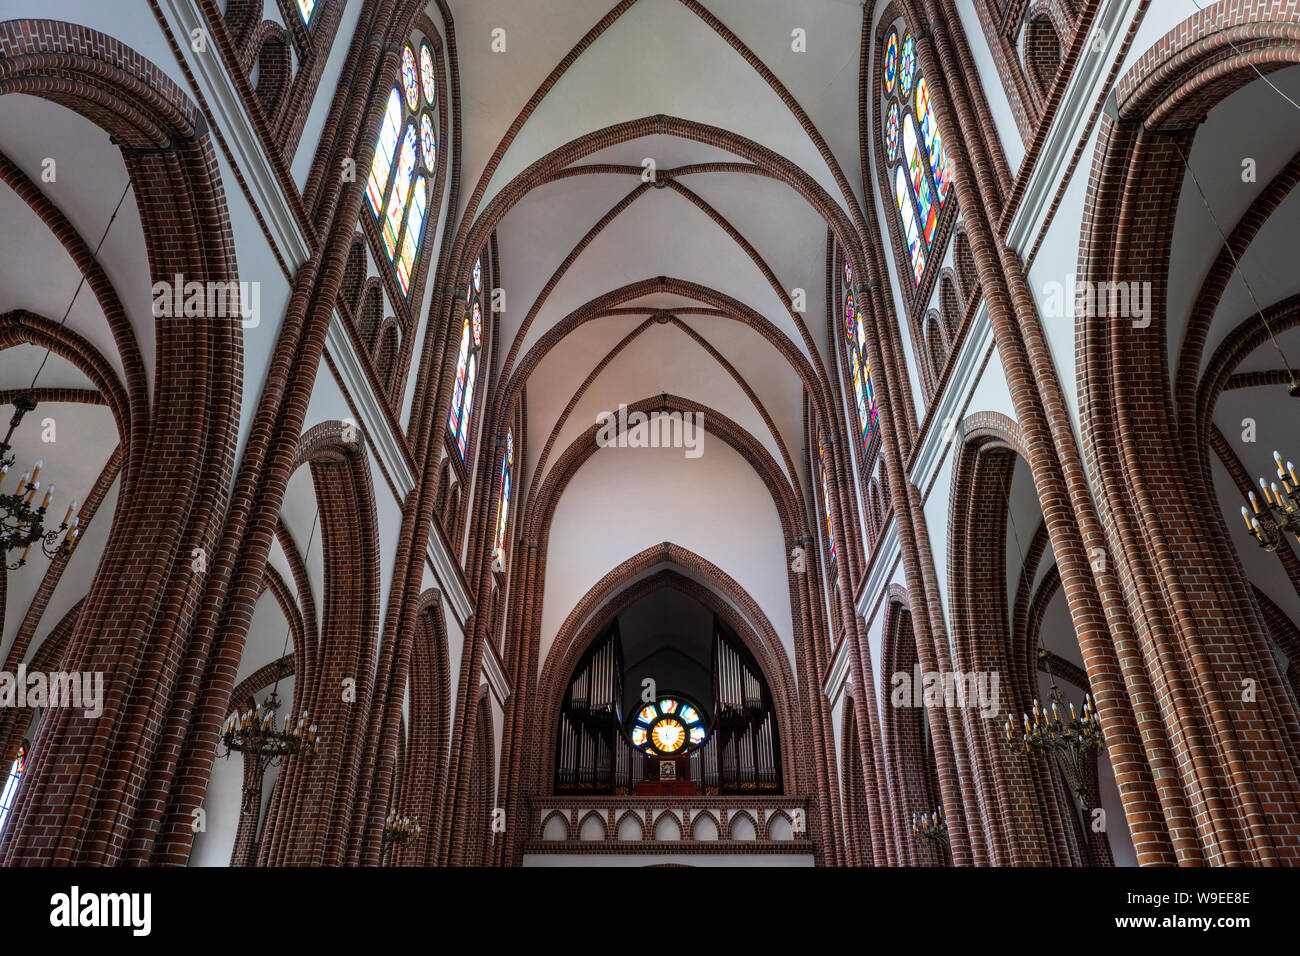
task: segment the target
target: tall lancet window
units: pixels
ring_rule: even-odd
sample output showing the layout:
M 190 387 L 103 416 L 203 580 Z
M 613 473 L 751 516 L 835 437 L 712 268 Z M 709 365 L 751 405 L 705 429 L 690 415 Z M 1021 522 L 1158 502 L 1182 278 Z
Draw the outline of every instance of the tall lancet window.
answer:
M 24 767 L 25 757 L 25 748 L 20 748 L 17 757 L 12 763 L 0 797 L 0 831 L 2 831 L 15 798 L 17 790 Z
M 502 466 L 501 488 L 499 493 L 498 510 L 494 550 L 494 555 L 504 566 L 505 558 L 505 545 L 509 514 L 514 454 L 512 429 L 508 429 L 506 441 L 506 452 Z
M 366 186 L 367 200 L 372 213 L 378 221 L 384 249 L 404 295 L 408 295 L 417 257 L 426 226 L 430 184 L 436 171 L 437 153 L 433 113 L 436 103 L 436 78 L 432 55 L 427 43 L 420 42 L 418 58 L 413 45 L 409 44 L 402 48 L 400 86 L 392 89 L 388 98 Z
M 870 365 L 865 349 L 865 330 L 861 313 L 852 291 L 853 270 L 851 264 L 845 259 L 843 269 L 843 294 L 846 343 L 857 421 L 864 454 L 869 453 L 878 433 L 878 408 L 875 396 Z
M 824 512 L 827 548 L 830 562 L 834 563 L 836 556 L 831 515 L 830 491 L 826 465 L 826 447 L 821 430 L 818 428 L 818 466 L 819 470 Z
M 882 93 L 883 139 L 885 162 L 899 225 L 915 284 L 919 286 L 929 260 L 938 256 L 932 248 L 938 229 L 940 215 L 952 190 L 951 171 L 933 109 L 927 79 L 919 74 L 914 37 L 892 29 L 885 42 L 882 60 Z
M 482 342 L 482 260 L 480 256 L 474 267 L 471 281 L 467 289 L 467 314 L 460 341 L 455 382 L 448 417 L 448 433 L 454 440 L 461 459 L 465 459 L 472 425 L 471 420 L 475 387 L 479 367 Z

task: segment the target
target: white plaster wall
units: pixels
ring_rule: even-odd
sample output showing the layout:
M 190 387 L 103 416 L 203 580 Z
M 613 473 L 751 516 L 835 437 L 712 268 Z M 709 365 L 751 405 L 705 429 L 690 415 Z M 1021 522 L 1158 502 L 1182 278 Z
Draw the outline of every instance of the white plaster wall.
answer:
M 970 52 L 981 81 L 983 91 L 1012 176 L 1016 175 L 1025 154 L 1025 148 L 1002 80 L 999 74 L 977 13 L 972 0 L 957 0 L 957 7 Z
M 542 641 L 539 662 L 544 663 L 557 632 L 574 606 L 605 573 L 642 551 L 668 540 L 701 555 L 735 579 L 760 604 L 793 661 L 791 617 L 784 540 L 776 510 L 768 491 L 746 461 L 714 435 L 705 435 L 701 457 L 687 460 L 682 449 L 606 448 L 598 450 L 573 477 L 557 507 L 550 534 L 541 629 Z

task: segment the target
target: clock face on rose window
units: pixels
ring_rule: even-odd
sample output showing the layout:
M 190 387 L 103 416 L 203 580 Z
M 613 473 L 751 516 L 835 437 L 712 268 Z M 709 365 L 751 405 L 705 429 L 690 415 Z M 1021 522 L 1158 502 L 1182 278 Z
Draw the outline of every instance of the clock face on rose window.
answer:
M 663 697 L 652 703 L 644 706 L 633 716 L 630 737 L 634 746 L 651 756 L 676 756 L 694 749 L 704 742 L 708 733 L 701 713 L 697 707 L 678 697 Z

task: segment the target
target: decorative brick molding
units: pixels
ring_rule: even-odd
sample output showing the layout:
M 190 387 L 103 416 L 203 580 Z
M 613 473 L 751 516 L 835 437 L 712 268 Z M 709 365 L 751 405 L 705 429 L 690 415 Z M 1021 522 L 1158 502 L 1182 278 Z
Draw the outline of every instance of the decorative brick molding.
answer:
M 805 831 L 797 833 L 794 824 L 799 817 L 806 821 L 809 815 L 807 800 L 778 796 L 669 798 L 579 796 L 529 797 L 529 829 L 523 853 L 602 854 L 633 854 L 660 853 L 685 854 L 743 854 L 774 853 L 813 854 L 815 849 Z M 753 835 L 742 836 L 741 828 Z

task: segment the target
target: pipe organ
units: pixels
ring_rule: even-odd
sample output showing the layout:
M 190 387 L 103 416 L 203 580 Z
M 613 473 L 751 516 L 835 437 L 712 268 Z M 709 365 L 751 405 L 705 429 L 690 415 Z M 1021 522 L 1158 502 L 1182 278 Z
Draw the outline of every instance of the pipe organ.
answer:
M 715 616 L 713 626 L 711 670 L 713 714 L 664 688 L 673 686 L 673 673 L 657 678 L 662 696 L 649 704 L 637 699 L 624 701 L 624 660 L 619 626 L 616 619 L 579 660 L 567 686 L 557 734 L 554 784 L 557 793 L 578 791 L 619 795 L 642 792 L 659 795 L 732 794 L 759 791 L 779 794 L 782 790 L 781 753 L 771 695 L 756 661 L 744 644 Z
M 638 757 L 621 729 L 621 713 L 623 666 L 619 631 L 616 620 L 603 637 L 598 639 L 579 662 L 567 688 L 556 746 L 556 791 L 627 792 L 631 785 L 634 760 Z
M 781 790 L 780 751 L 772 710 L 772 700 L 759 668 L 745 647 L 715 617 L 713 666 L 716 708 L 715 726 L 705 747 L 701 748 L 701 770 L 704 793 L 732 793 L 756 790 L 777 792 Z

